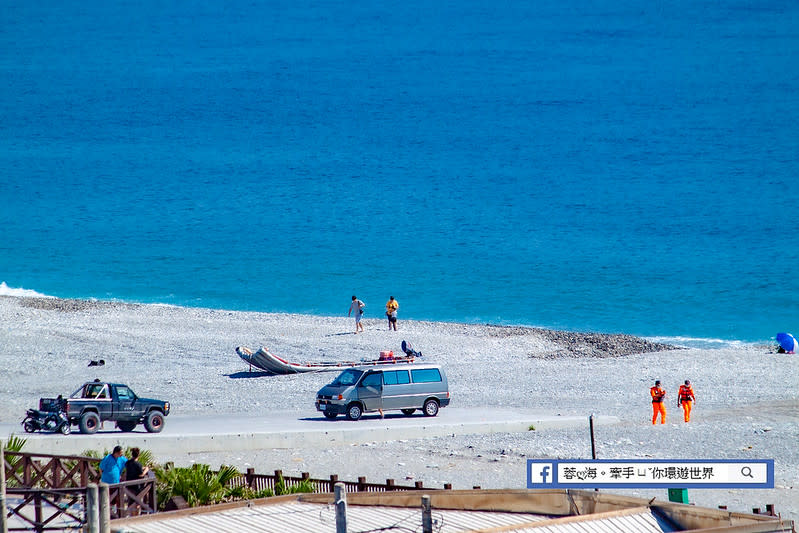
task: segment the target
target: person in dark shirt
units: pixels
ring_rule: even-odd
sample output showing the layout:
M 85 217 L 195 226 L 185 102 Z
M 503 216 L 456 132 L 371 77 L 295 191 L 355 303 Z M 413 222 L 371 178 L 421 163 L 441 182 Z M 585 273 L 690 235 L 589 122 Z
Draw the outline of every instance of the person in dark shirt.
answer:
M 138 446 L 130 449 L 131 457 L 125 465 L 125 477 L 126 481 L 131 481 L 144 478 L 149 473 L 149 467 L 143 467 L 138 460 L 140 453 Z

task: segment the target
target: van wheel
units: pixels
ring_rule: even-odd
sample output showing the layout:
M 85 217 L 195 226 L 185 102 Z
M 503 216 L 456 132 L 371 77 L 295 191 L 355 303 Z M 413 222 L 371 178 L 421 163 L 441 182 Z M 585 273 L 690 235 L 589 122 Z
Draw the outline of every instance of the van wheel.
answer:
M 434 399 L 429 399 L 424 402 L 423 411 L 425 416 L 433 417 L 436 416 L 439 410 L 439 406 L 438 402 Z
M 329 411 L 324 411 L 323 413 L 326 418 L 331 420 L 337 418 L 337 413 Z
M 82 415 L 79 422 L 79 428 L 81 433 L 88 434 L 92 434 L 97 432 L 99 428 L 100 422 L 100 418 L 96 413 L 92 412 L 87 412 Z
M 360 419 L 363 413 L 360 405 L 356 403 L 348 405 L 347 413 L 347 417 L 351 420 L 356 421 Z
M 414 408 L 410 408 L 408 409 L 403 409 L 401 410 L 404 415 L 407 416 L 411 416 L 415 411 L 415 409 Z

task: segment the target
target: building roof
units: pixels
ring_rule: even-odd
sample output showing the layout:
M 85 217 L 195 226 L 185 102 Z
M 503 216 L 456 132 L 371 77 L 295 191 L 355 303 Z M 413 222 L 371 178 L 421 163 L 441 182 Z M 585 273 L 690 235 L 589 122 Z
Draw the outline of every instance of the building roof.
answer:
M 773 517 L 744 514 L 680 504 L 650 501 L 589 491 L 543 490 L 494 490 L 454 491 L 430 491 L 434 532 L 440 533 L 478 532 L 483 533 L 617 533 L 621 531 L 634 531 L 642 533 L 668 533 L 677 531 L 755 533 L 791 531 L 792 523 L 782 524 Z M 212 506 L 112 521 L 112 531 L 119 533 L 187 533 L 212 531 L 216 533 L 241 532 L 269 533 L 302 532 L 315 533 L 336 532 L 336 517 L 332 494 L 302 494 Z M 349 532 L 386 531 L 422 531 L 421 491 L 347 494 L 347 523 Z

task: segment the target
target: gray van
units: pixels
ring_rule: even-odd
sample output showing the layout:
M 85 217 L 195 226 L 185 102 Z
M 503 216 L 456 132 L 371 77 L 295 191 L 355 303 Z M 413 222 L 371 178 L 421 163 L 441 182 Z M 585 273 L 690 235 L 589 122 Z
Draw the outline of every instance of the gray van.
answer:
M 340 414 L 345 414 L 351 420 L 358 420 L 363 413 L 384 410 L 401 410 L 404 415 L 409 416 L 420 408 L 425 416 L 436 416 L 440 407 L 449 406 L 450 396 L 446 374 L 438 364 L 408 364 L 378 368 L 368 366 L 351 368 L 344 371 L 332 382 L 318 391 L 315 405 L 317 410 L 322 412 L 326 418 L 334 419 Z

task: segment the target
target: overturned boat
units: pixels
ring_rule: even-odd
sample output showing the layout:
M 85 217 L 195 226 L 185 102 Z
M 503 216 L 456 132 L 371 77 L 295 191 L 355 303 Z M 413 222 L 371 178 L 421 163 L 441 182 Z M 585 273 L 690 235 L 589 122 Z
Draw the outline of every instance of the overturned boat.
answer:
M 245 346 L 240 346 L 235 349 L 240 358 L 252 366 L 273 374 L 289 374 L 315 372 L 335 371 L 350 367 L 376 365 L 387 365 L 405 363 L 413 363 L 416 358 L 422 356 L 421 352 L 417 352 L 404 340 L 402 344 L 405 356 L 394 356 L 393 352 L 381 352 L 379 359 L 354 361 L 344 361 L 292 362 L 288 361 L 272 353 L 264 346 L 255 351 Z

